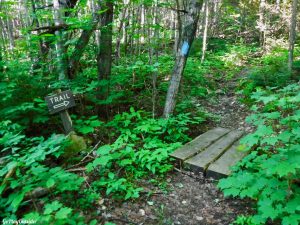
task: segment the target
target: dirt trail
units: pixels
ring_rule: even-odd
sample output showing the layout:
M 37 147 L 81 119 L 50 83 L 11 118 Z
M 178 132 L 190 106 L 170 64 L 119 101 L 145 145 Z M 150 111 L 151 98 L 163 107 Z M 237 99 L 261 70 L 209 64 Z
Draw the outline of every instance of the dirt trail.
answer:
M 249 110 L 246 105 L 245 105 L 239 101 L 240 95 L 239 97 L 235 92 L 236 87 L 239 80 L 234 80 L 227 83 L 223 82 L 219 85 L 219 89 L 216 92 L 218 93 L 214 101 L 208 101 L 205 103 L 203 103 L 206 109 L 207 110 L 212 113 L 219 117 L 220 119 L 212 124 L 212 126 L 218 126 L 226 128 L 242 130 L 248 133 L 254 128 L 245 122 L 245 118 L 250 114 Z
M 249 202 L 233 199 L 225 199 L 222 194 L 216 187 L 217 181 L 204 178 L 202 174 L 194 174 L 193 172 L 183 171 L 177 169 L 168 175 L 166 185 L 168 191 L 165 193 L 160 192 L 148 197 L 144 196 L 137 202 L 127 202 L 117 207 L 113 206 L 104 207 L 100 214 L 108 221 L 114 222 L 115 224 L 164 225 L 227 225 L 233 222 L 238 214 L 251 214 Z M 237 96 L 234 91 L 237 81 L 232 81 L 229 83 L 224 82 L 219 83 L 219 88 L 216 96 L 214 100 L 210 102 L 206 100 L 203 104 L 208 111 L 220 117 L 219 121 L 210 123 L 211 128 L 219 126 L 227 128 L 244 130 L 248 133 L 252 128 L 244 122 L 245 118 L 249 113 L 246 107 L 238 101 Z M 149 187 L 146 181 L 144 186 L 153 191 L 153 187 Z

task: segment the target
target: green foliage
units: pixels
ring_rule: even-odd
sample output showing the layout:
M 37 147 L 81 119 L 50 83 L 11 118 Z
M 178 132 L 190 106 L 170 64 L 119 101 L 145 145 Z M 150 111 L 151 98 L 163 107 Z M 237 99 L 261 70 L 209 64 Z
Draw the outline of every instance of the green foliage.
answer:
M 258 88 L 273 87 L 281 88 L 300 79 L 298 77 L 293 75 L 293 73 L 297 73 L 297 62 L 295 63 L 294 70 L 292 73 L 288 71 L 287 65 L 288 51 L 280 48 L 275 48 L 269 53 L 254 61 L 253 60 L 254 66 L 247 71 L 248 76 L 241 80 L 241 83 L 239 89 L 239 93 L 243 94 L 244 98 L 240 100 L 246 103 L 253 103 L 250 97 L 252 93 Z
M 84 179 L 57 166 L 51 167 L 47 166 L 48 162 L 56 159 L 63 154 L 66 143 L 66 138 L 62 135 L 57 135 L 53 134 L 50 138 L 46 139 L 39 137 L 30 138 L 25 136 L 22 132 L 22 127 L 9 121 L 1 121 L 0 144 L 2 150 L 1 154 L 6 154 L 1 158 L 0 171 L 0 179 L 1 185 L 0 192 L 1 198 L 0 200 L 1 218 L 16 218 L 16 214 L 29 207 L 33 200 L 35 205 L 42 205 L 43 199 L 35 199 L 34 193 L 41 192 L 52 192 L 52 198 L 54 198 L 62 193 L 71 193 L 80 189 Z M 71 215 L 73 215 L 73 210 L 56 201 L 45 205 L 45 211 L 41 214 L 34 212 L 29 213 L 23 218 L 33 219 L 37 219 L 46 223 L 64 224 L 63 220 L 68 217 L 71 221 Z
M 73 116 L 74 120 L 74 126 L 76 131 L 80 133 L 85 135 L 88 134 L 95 133 L 95 129 L 99 127 L 104 124 L 104 123 L 99 120 L 97 116 L 94 116 L 87 118 L 84 116 L 79 119 L 76 119 L 76 116 Z
M 104 189 L 107 195 L 111 195 L 117 198 L 137 198 L 142 189 L 137 187 L 134 183 L 135 180 L 149 174 L 161 175 L 170 170 L 172 166 L 169 162 L 168 154 L 180 146 L 182 142 L 188 141 L 189 139 L 186 133 L 188 130 L 187 125 L 199 122 L 196 120 L 192 120 L 187 114 L 181 114 L 168 120 L 164 119 L 152 119 L 145 111 L 135 111 L 132 107 L 129 113 L 123 113 L 114 117 L 114 119 L 105 125 L 109 129 L 110 137 L 113 140 L 111 144 L 102 146 L 96 150 L 97 158 L 86 166 L 88 172 L 97 171 L 99 178 L 92 183 L 92 186 L 99 188 Z
M 82 209 L 88 209 L 93 206 L 102 193 L 120 199 L 130 199 L 139 197 L 139 192 L 143 189 L 138 186 L 137 180 L 147 175 L 153 174 L 161 176 L 171 169 L 168 154 L 185 142 L 189 140 L 187 133 L 189 124 L 194 124 L 204 121 L 199 118 L 191 119 L 189 115 L 183 113 L 169 119 L 152 119 L 148 113 L 141 111 L 135 111 L 132 107 L 129 112 L 116 115 L 113 120 L 105 124 L 100 122 L 95 116 L 77 122 L 78 126 L 83 121 L 90 126 L 97 127 L 101 125 L 102 131 L 106 131 L 112 143 L 99 147 L 95 152 L 96 158 L 85 167 L 88 173 L 95 172 L 90 186 L 83 188 L 84 178 L 68 171 L 64 168 L 55 164 L 69 152 L 70 140 L 63 135 L 53 135 L 47 139 L 43 137 L 27 137 L 23 132 L 22 126 L 8 121 L 2 121 L 0 125 L 0 144 L 3 156 L 1 161 L 0 174 L 1 214 L 2 218 L 16 218 L 21 214 L 26 219 L 36 220 L 43 224 L 84 224 L 85 219 L 80 214 Z M 41 189 L 47 196 L 38 198 L 32 196 Z M 73 195 L 81 196 L 74 203 Z M 32 201 L 35 208 L 41 208 L 44 210 L 33 210 Z M 72 145 L 75 140 L 71 137 Z M 51 196 L 47 195 L 51 191 Z
M 229 177 L 220 181 L 218 186 L 223 190 L 225 195 L 243 198 L 250 198 L 258 201 L 256 206 L 257 212 L 255 215 L 248 217 L 239 217 L 236 222 L 238 224 L 265 224 L 268 220 L 275 221 L 280 220 L 283 225 L 295 225 L 300 223 L 300 210 L 299 206 L 300 196 L 300 144 L 300 89 L 299 84 L 293 84 L 276 91 L 270 89 L 265 91 L 261 90 L 254 93 L 251 98 L 257 103 L 251 108 L 256 112 L 248 117 L 247 121 L 251 123 L 257 127 L 256 131 L 244 137 L 241 141 L 241 150 L 250 151 L 249 155 L 234 167 L 234 173 Z
M 259 86 L 264 87 L 268 86 L 272 87 L 276 86 L 277 87 L 282 87 L 286 85 L 288 85 L 287 84 L 291 78 L 291 74 L 288 70 L 287 65 L 287 52 L 272 52 L 272 53 L 263 57 L 262 60 L 261 65 L 257 67 L 255 67 L 249 72 L 249 76 L 250 80 L 252 80 L 255 86 Z

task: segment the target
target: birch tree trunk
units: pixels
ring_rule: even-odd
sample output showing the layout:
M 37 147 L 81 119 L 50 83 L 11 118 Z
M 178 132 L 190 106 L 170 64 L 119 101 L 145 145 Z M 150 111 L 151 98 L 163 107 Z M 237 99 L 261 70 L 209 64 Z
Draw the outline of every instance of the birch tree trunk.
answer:
M 258 25 L 260 33 L 260 37 L 259 37 L 261 48 L 262 46 L 264 50 L 265 48 L 265 44 L 266 32 L 266 28 L 265 17 L 264 19 L 265 15 L 265 10 L 266 4 L 265 0 L 260 0 L 259 11 L 259 21 Z
M 209 11 L 209 1 L 207 0 L 205 0 L 205 5 L 204 18 L 204 22 L 203 37 L 202 54 L 201 59 L 201 63 L 203 63 L 205 58 L 205 56 L 207 45 L 207 39 L 208 27 Z
M 288 64 L 288 68 L 290 72 L 292 69 L 293 59 L 294 47 L 296 34 L 296 30 L 297 12 L 297 6 L 298 0 L 293 0 L 292 8 L 292 12 L 290 25 L 289 40 L 289 47 Z
M 178 49 L 176 56 L 175 64 L 173 70 L 168 90 L 165 104 L 163 116 L 167 118 L 172 114 L 173 114 L 176 102 L 176 97 L 179 89 L 180 83 L 182 76 L 186 63 L 187 58 L 189 53 L 190 47 L 192 45 L 196 32 L 199 18 L 199 14 L 203 1 L 191 0 L 190 1 L 187 10 L 186 17 L 184 25 L 182 34 L 182 38 L 180 42 L 181 49 Z
M 121 56 L 121 39 L 124 34 L 124 30 L 123 28 L 125 19 L 127 16 L 127 11 L 128 7 L 126 5 L 125 8 L 123 10 L 120 20 L 120 22 L 117 32 L 116 46 L 115 53 L 116 63 L 118 63 L 118 61 Z

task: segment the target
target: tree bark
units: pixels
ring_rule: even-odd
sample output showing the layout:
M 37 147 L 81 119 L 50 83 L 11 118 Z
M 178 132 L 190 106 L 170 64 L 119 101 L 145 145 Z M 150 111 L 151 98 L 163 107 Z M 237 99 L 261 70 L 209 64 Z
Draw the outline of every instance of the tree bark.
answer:
M 262 46 L 264 50 L 265 49 L 265 45 L 266 31 L 265 14 L 266 1 L 264 0 L 260 0 L 259 11 L 259 21 L 258 25 L 260 33 L 260 37 L 259 37 L 261 48 Z
M 163 116 L 166 118 L 173 114 L 176 102 L 176 98 L 178 91 L 183 72 L 185 67 L 189 51 L 194 39 L 196 33 L 199 16 L 199 12 L 201 8 L 203 1 L 200 2 L 196 0 L 190 0 L 186 15 L 184 28 L 183 29 L 182 38 L 180 42 L 181 49 L 177 51 L 175 63 L 172 74 L 167 94 L 164 110 Z
M 121 41 L 122 35 L 124 35 L 122 31 L 123 31 L 124 21 L 126 17 L 127 13 L 127 11 L 128 7 L 126 5 L 125 8 L 124 8 L 120 19 L 120 23 L 118 28 L 117 33 L 116 45 L 115 54 L 116 62 L 118 62 L 118 61 L 121 56 Z
M 4 70 L 3 61 L 2 54 L 2 50 L 0 47 L 0 72 L 2 73 Z
M 207 39 L 208 27 L 209 11 L 209 1 L 207 0 L 205 0 L 205 4 L 204 17 L 204 22 L 203 37 L 202 50 L 201 63 L 203 63 L 205 58 L 205 56 L 207 45 Z
M 290 25 L 289 40 L 289 47 L 288 64 L 288 68 L 290 72 L 292 69 L 293 59 L 294 47 L 296 34 L 296 30 L 297 12 L 297 6 L 298 0 L 293 0 L 292 8 L 292 12 Z
M 158 54 L 159 38 L 159 29 L 158 24 L 159 26 L 158 7 L 159 1 L 157 0 L 154 6 L 153 11 L 153 18 L 152 23 L 150 21 L 148 25 L 152 24 L 151 25 L 153 25 L 151 27 L 155 26 L 154 31 L 153 33 L 149 27 L 148 39 L 149 37 L 149 64 L 151 65 L 155 64 L 152 62 L 158 63 L 158 58 L 159 52 Z M 157 79 L 158 73 L 156 70 L 152 72 L 152 118 L 155 118 L 156 114 L 156 108 L 157 88 Z
M 179 43 L 181 39 L 182 31 L 182 21 L 180 9 L 180 5 L 179 0 L 176 0 L 176 8 L 177 24 L 177 29 L 175 35 L 175 40 L 174 47 L 175 55 L 178 50 L 179 48 Z
M 104 9 L 106 9 L 106 11 L 102 14 L 101 27 L 100 47 L 98 56 L 97 57 L 98 75 L 98 79 L 100 80 L 104 79 L 108 79 L 109 76 L 111 72 L 112 58 L 112 33 L 113 11 L 113 3 L 109 1 L 108 0 L 105 4 Z
M 103 5 L 103 7 L 101 4 L 101 8 L 107 10 L 102 14 L 101 25 L 101 32 L 99 48 L 99 52 L 97 56 L 98 79 L 99 80 L 108 80 L 110 76 L 111 72 L 112 60 L 112 33 L 113 11 L 113 4 L 112 2 L 108 0 Z M 97 96 L 98 100 L 102 100 L 106 99 L 109 93 L 109 83 L 102 88 L 102 93 Z M 108 106 L 109 105 L 105 104 L 105 108 L 98 107 L 97 111 L 100 114 L 106 115 L 107 119 L 108 117 Z
M 57 66 L 57 70 L 59 75 L 59 80 L 65 80 L 67 76 L 66 75 L 66 65 L 64 53 L 64 35 L 62 30 L 57 30 L 55 33 L 56 37 L 57 35 L 57 40 L 55 45 L 56 47 Z M 62 2 L 59 0 L 53 0 L 54 15 L 54 19 L 55 25 L 59 25 L 64 24 L 63 17 L 64 9 L 65 5 L 63 4 L 61 5 Z M 60 116 L 62 120 L 64 128 L 66 134 L 69 134 L 73 129 L 72 121 L 69 115 L 67 110 L 60 112 Z M 58 90 L 59 94 L 60 90 Z

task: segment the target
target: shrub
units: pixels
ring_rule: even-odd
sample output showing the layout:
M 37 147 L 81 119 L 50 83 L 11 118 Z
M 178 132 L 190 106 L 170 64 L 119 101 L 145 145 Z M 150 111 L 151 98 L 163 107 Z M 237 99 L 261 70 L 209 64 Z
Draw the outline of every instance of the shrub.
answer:
M 269 89 L 265 91 L 261 90 L 254 93 L 252 97 L 256 104 L 251 108 L 256 112 L 248 117 L 247 121 L 251 123 L 257 127 L 256 131 L 246 136 L 241 141 L 241 148 L 250 153 L 244 159 L 233 168 L 233 174 L 229 177 L 220 181 L 218 185 L 224 192 L 225 196 L 230 196 L 244 198 L 250 198 L 256 201 L 256 206 L 257 212 L 254 216 L 239 217 L 236 223 L 241 224 L 265 224 L 268 220 L 275 221 L 281 221 L 283 225 L 296 225 L 300 223 L 300 209 L 299 205 L 300 199 L 300 121 L 300 88 L 299 84 L 293 84 L 276 91 Z

